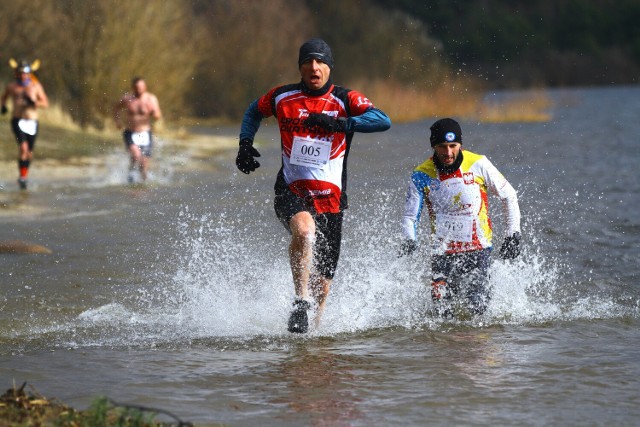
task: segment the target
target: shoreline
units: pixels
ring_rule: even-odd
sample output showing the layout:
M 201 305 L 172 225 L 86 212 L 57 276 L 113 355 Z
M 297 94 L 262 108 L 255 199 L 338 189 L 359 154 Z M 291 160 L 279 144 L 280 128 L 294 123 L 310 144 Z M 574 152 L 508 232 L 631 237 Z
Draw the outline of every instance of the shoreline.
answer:
M 128 156 L 118 135 L 98 136 L 89 132 L 67 130 L 44 124 L 42 138 L 37 141 L 31 168 L 31 176 L 39 180 L 64 179 L 81 179 L 96 173 L 106 172 L 110 166 L 106 159 L 112 156 L 127 164 Z M 159 132 L 155 134 L 154 150 L 152 162 L 177 155 L 192 160 L 205 160 L 219 153 L 237 149 L 237 137 L 212 135 L 197 135 L 179 131 L 177 132 Z M 15 156 L 17 152 L 14 144 L 13 150 L 5 148 L 0 160 L 0 193 L 11 188 L 18 176 Z M 56 138 L 47 137 L 46 126 L 54 127 L 48 131 L 56 134 Z M 78 146 L 85 144 L 94 144 L 94 148 L 88 150 Z M 60 140 L 71 141 L 61 148 Z

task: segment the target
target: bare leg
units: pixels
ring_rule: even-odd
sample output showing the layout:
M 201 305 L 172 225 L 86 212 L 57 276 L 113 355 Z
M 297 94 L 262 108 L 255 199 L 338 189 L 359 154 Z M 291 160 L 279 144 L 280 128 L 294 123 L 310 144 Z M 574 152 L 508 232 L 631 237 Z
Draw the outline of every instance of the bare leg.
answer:
M 140 170 L 143 182 L 144 181 L 146 181 L 147 177 L 148 160 L 147 156 L 142 155 L 139 162 L 140 162 Z
M 141 177 L 145 178 L 142 167 L 143 165 L 143 156 L 141 152 L 140 147 L 134 144 L 129 144 L 130 162 L 130 166 L 129 171 L 130 169 L 129 181 L 132 182 L 133 178 L 132 172 L 137 169 L 141 172 Z
M 299 212 L 291 219 L 289 223 L 292 235 L 289 251 L 290 255 L 290 262 L 293 278 L 296 296 L 296 300 L 294 303 L 294 309 L 289 317 L 288 328 L 289 332 L 296 333 L 306 333 L 308 330 L 308 316 L 307 312 L 310 308 L 309 297 L 310 292 L 309 285 L 310 272 L 313 255 L 313 247 L 315 240 L 315 221 L 309 212 Z
M 315 238 L 315 223 L 310 213 L 302 211 L 296 214 L 290 221 L 290 227 L 292 234 L 289 250 L 291 268 L 296 296 L 303 299 L 309 299 L 309 286 L 308 288 L 313 251 L 313 246 Z
M 323 313 L 326 301 L 332 281 L 333 280 L 321 276 L 315 275 L 311 276 L 309 287 L 310 286 L 313 297 L 317 304 L 317 310 L 315 320 L 316 329 L 318 327 Z

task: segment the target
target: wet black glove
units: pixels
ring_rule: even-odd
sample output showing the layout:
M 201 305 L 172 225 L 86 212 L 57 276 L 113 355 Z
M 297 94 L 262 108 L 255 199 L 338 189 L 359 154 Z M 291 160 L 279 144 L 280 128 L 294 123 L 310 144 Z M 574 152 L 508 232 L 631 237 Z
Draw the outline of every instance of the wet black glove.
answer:
M 402 244 L 399 251 L 398 257 L 401 257 L 407 255 L 411 255 L 417 248 L 417 243 L 415 240 L 407 239 Z
M 8 110 L 6 106 L 4 105 L 2 105 L 1 110 L 1 114 L 4 115 L 8 112 Z
M 239 150 L 236 159 L 236 164 L 239 170 L 246 174 L 256 170 L 261 164 L 253 158 L 256 157 L 260 157 L 259 152 L 253 146 L 253 141 L 247 139 L 243 139 L 240 143 Z
M 347 124 L 347 119 L 343 117 L 337 119 L 325 114 L 321 113 L 310 113 L 308 118 L 304 122 L 304 126 L 311 128 L 315 127 L 319 127 L 329 132 L 345 132 Z
M 504 259 L 515 259 L 520 253 L 520 244 L 521 236 L 520 232 L 515 232 L 513 235 L 505 238 L 499 252 L 500 257 Z

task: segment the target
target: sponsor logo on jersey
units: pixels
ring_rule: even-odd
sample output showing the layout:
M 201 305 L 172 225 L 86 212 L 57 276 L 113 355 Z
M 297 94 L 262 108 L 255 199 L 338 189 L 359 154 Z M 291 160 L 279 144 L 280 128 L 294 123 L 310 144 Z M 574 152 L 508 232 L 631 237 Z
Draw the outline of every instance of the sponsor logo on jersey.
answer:
M 308 132 L 309 130 L 303 123 L 306 117 L 300 117 L 294 118 L 284 117 L 280 119 L 280 130 L 285 132 L 300 133 L 304 131 Z
M 365 97 L 361 96 L 360 96 L 358 97 L 357 98 L 357 105 L 358 107 L 362 105 L 369 105 L 369 106 L 373 105 L 369 99 Z
M 309 195 L 314 196 L 323 196 L 329 195 L 332 193 L 331 189 L 326 189 L 322 190 L 309 190 Z

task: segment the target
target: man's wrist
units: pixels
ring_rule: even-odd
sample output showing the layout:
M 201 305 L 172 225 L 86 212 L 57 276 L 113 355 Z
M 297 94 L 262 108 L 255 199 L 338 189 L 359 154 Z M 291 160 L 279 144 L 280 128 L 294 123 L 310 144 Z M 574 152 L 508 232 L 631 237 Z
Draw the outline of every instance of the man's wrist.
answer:
M 338 123 L 339 130 L 343 132 L 349 131 L 348 130 L 348 118 L 346 117 L 340 117 L 336 119 Z

